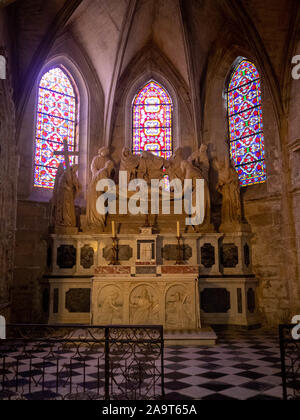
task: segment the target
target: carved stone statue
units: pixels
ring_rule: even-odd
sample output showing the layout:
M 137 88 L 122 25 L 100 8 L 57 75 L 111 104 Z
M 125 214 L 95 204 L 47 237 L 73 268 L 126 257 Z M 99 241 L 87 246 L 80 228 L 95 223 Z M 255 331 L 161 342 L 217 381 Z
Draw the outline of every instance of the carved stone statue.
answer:
M 98 155 L 94 157 L 91 166 L 92 177 L 96 177 L 95 176 L 98 172 L 100 170 L 104 168 L 106 163 L 110 160 L 110 152 L 109 148 L 105 147 L 103 147 L 98 150 Z
M 88 189 L 87 200 L 87 223 L 88 227 L 93 228 L 95 227 L 100 229 L 102 232 L 105 228 L 107 215 L 102 215 L 97 212 L 96 204 L 97 200 L 101 193 L 97 192 L 96 188 L 99 181 L 103 179 L 111 179 L 113 176 L 114 168 L 114 164 L 112 161 L 108 160 L 103 168 L 94 173 L 90 184 Z
M 76 228 L 75 200 L 77 196 L 81 190 L 81 186 L 77 177 L 78 165 L 75 165 L 64 171 L 62 167 L 59 168 L 55 182 L 55 186 L 53 199 L 52 203 L 53 215 L 52 215 L 55 228 Z
M 51 208 L 50 221 L 50 225 L 51 227 L 55 227 L 56 221 L 56 217 L 58 197 L 58 191 L 59 183 L 61 178 L 64 173 L 64 163 L 60 163 L 56 174 L 55 181 L 52 198 L 51 201 Z
M 202 227 L 206 226 L 207 227 L 211 227 L 211 202 L 209 186 L 208 177 L 208 172 L 205 167 L 204 172 L 200 169 L 192 164 L 191 161 L 183 161 L 181 164 L 181 168 L 184 174 L 184 179 L 191 179 L 193 188 L 192 193 L 192 198 L 193 206 L 196 206 L 196 179 L 204 179 L 204 186 L 205 210 L 204 221 Z M 194 230 L 197 231 L 199 230 L 199 226 L 194 226 Z
M 128 183 L 132 180 L 136 178 L 137 174 L 137 169 L 139 165 L 140 160 L 140 156 L 135 155 L 131 152 L 129 148 L 125 147 L 122 151 L 121 162 L 120 167 L 120 171 L 127 171 L 127 181 Z
M 181 164 L 183 160 L 183 150 L 182 148 L 178 148 L 170 159 L 165 161 L 166 174 L 169 176 L 170 182 L 175 179 L 178 179 L 183 180 L 184 178 L 184 174 L 181 167 Z
M 210 164 L 208 156 L 208 146 L 204 144 L 202 144 L 199 150 L 193 153 L 188 159 L 188 160 L 193 166 L 198 168 L 200 169 L 203 176 L 206 181 L 209 182 L 209 174 Z
M 228 229 L 228 227 L 231 232 L 233 230 L 235 225 L 239 227 L 242 222 L 242 209 L 240 191 L 240 187 L 239 178 L 237 173 L 235 169 L 231 166 L 228 158 L 225 158 L 224 163 L 222 162 L 215 161 L 215 165 L 219 172 L 219 179 L 217 189 L 222 195 L 222 224 L 219 230 Z
M 163 169 L 164 167 L 164 159 L 144 150 L 141 156 L 139 162 L 137 174 L 137 178 L 146 180 L 150 184 L 152 179 L 162 179 L 164 175 Z

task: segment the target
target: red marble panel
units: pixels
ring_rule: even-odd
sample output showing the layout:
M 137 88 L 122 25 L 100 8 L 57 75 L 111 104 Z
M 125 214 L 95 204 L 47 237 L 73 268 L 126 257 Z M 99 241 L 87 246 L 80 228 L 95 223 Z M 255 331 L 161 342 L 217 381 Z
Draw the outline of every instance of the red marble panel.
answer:
M 199 273 L 199 267 L 195 266 L 185 266 L 175 265 L 173 266 L 162 266 L 162 274 L 194 274 L 198 275 Z
M 131 268 L 128 266 L 100 266 L 95 268 L 95 275 L 130 275 L 131 273 Z

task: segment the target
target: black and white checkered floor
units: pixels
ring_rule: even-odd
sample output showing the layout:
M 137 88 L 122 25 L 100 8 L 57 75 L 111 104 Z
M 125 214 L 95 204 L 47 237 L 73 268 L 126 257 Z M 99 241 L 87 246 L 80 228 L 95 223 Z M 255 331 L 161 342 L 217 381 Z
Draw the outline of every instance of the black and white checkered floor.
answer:
M 263 330 L 245 331 L 234 331 L 217 331 L 219 339 L 217 345 L 213 347 L 165 347 L 165 392 L 167 400 L 187 400 L 191 399 L 218 400 L 223 399 L 250 400 L 261 399 L 274 400 L 282 398 L 281 374 L 279 342 L 277 333 Z M 58 396 L 55 392 L 56 383 L 54 374 L 56 370 L 55 364 L 49 363 L 49 369 L 45 383 L 47 391 L 42 395 L 37 389 L 30 394 L 24 395 L 26 399 L 54 399 Z M 95 359 L 87 359 L 86 373 L 87 391 L 95 388 L 99 379 L 95 373 Z M 28 383 L 28 366 L 20 360 L 21 385 Z M 82 380 L 82 373 L 78 366 L 74 365 L 73 382 L 80 384 Z M 101 372 L 99 387 L 104 387 L 104 372 Z M 40 376 L 38 359 L 34 364 L 38 376 Z M 76 371 L 77 367 L 80 373 Z
M 202 347 L 194 348 L 181 347 L 167 348 L 165 352 L 165 382 L 166 398 L 174 400 L 191 399 L 218 400 L 222 399 L 253 400 L 258 399 L 273 400 L 282 399 L 280 355 L 278 336 L 275 331 L 256 330 L 252 331 L 226 331 L 218 331 L 219 340 L 217 346 L 206 348 Z

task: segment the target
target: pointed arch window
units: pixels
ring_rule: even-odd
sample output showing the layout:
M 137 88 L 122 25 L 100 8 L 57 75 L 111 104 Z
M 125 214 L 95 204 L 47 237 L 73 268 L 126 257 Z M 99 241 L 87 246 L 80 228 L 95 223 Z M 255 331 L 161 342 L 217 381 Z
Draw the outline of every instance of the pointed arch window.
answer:
M 266 173 L 263 126 L 261 90 L 261 83 L 260 76 L 254 64 L 244 58 L 237 66 L 232 75 L 229 84 L 227 93 L 229 129 L 230 149 L 231 158 L 239 176 L 241 186 L 245 187 L 251 185 L 262 183 L 266 181 Z
M 169 159 L 173 153 L 173 105 L 172 100 L 166 89 L 156 81 L 151 80 L 139 91 L 134 100 L 133 105 L 133 153 L 139 154 L 143 151 L 149 151 L 157 156 Z
M 35 159 L 34 186 L 47 189 L 53 189 L 56 175 L 59 164 L 64 161 L 63 153 L 64 149 L 64 141 L 67 141 L 69 151 L 74 152 L 78 151 L 77 138 L 76 138 L 78 115 L 78 96 L 76 95 L 74 86 L 70 78 L 63 69 L 59 67 L 55 67 L 46 72 L 43 76 L 40 82 L 38 94 L 37 116 L 35 144 Z M 70 159 L 70 165 L 75 164 L 78 158 L 73 155 Z

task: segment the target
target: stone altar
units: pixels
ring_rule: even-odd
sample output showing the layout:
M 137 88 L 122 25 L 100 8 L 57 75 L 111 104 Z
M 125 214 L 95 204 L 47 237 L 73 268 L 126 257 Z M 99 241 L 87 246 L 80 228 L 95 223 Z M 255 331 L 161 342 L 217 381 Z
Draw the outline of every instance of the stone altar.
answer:
M 108 325 L 114 324 L 151 325 L 162 324 L 167 334 L 171 334 L 170 342 L 174 344 L 214 344 L 216 340 L 215 333 L 202 329 L 212 324 L 234 325 L 250 327 L 259 325 L 259 315 L 256 300 L 257 281 L 252 271 L 251 256 L 251 233 L 249 227 L 242 217 L 242 209 L 237 179 L 229 163 L 214 162 L 219 171 L 219 180 L 217 187 L 222 196 L 222 222 L 218 233 L 211 221 L 211 203 L 209 176 L 210 165 L 206 146 L 202 146 L 199 151 L 195 153 L 187 160 L 180 163 L 181 153 L 180 149 L 165 167 L 171 178 L 175 173 L 192 180 L 193 189 L 198 178 L 204 179 L 206 215 L 202 225 L 186 227 L 176 234 L 176 226 L 184 225 L 185 217 L 173 214 L 151 217 L 143 215 L 114 215 L 98 216 L 94 209 L 97 197 L 95 191 L 88 196 L 87 215 L 81 215 L 81 225 L 72 235 L 68 230 L 51 234 L 49 250 L 48 272 L 45 277 L 45 291 L 49 289 L 50 302 L 49 309 L 49 323 Z M 155 175 L 162 175 L 164 161 L 145 153 L 140 157 L 133 156 L 128 149 L 124 149 L 121 165 L 123 169 L 130 169 L 128 179 L 135 178 L 138 172 L 147 183 L 151 181 L 152 166 Z M 99 154 L 93 161 L 91 168 L 92 174 L 90 187 L 104 176 L 112 179 L 114 171 L 113 163 L 110 159 L 108 149 L 100 149 Z M 198 335 L 205 330 L 204 338 Z M 113 228 L 111 234 L 109 227 L 111 223 Z
M 259 315 L 255 300 L 257 281 L 252 272 L 251 259 L 251 235 L 248 231 L 231 234 L 212 233 L 206 234 L 182 234 L 182 241 L 185 252 L 184 259 L 185 265 L 180 266 L 176 265 L 176 236 L 171 234 L 133 235 L 118 235 L 118 245 L 120 252 L 120 266 L 110 266 L 112 241 L 110 234 L 51 235 L 51 259 L 46 277 L 50 290 L 50 304 L 49 323 L 126 324 L 130 323 L 145 324 L 163 324 L 167 330 L 195 330 L 204 325 L 217 324 L 252 326 L 259 324 Z M 76 289 L 89 291 L 84 299 L 88 300 L 85 312 L 81 312 L 82 305 L 73 305 L 70 312 L 67 298 L 68 294 Z M 148 261 L 138 258 L 138 246 L 141 241 L 148 241 L 151 245 L 151 254 Z M 151 240 L 154 245 L 153 255 Z

